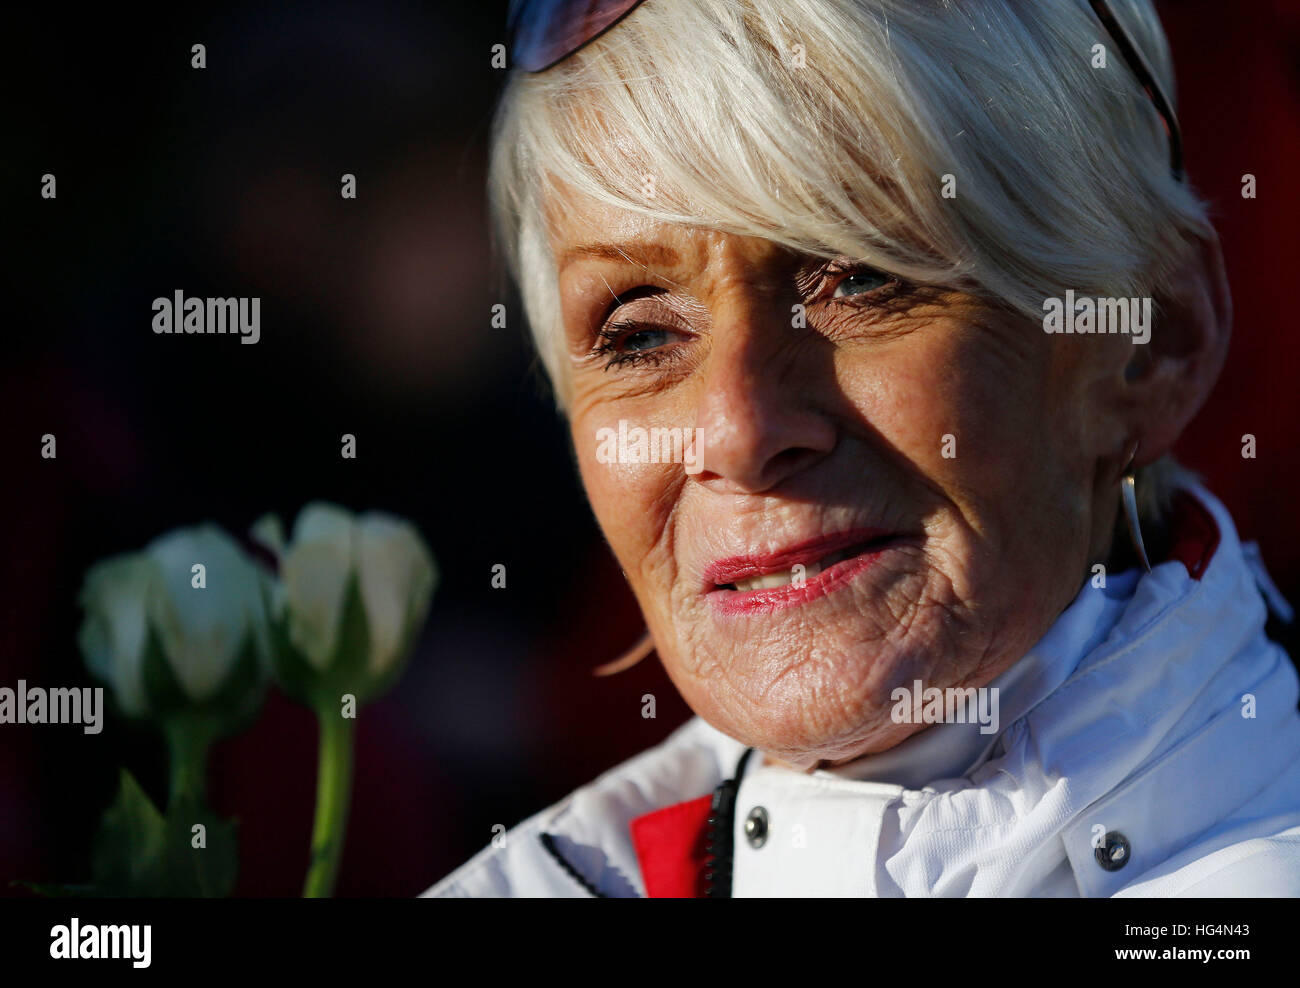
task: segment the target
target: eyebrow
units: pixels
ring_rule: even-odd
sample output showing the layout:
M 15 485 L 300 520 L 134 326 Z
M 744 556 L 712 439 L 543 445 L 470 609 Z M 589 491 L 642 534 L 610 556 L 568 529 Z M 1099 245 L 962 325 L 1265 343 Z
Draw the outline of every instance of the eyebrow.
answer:
M 605 244 L 590 244 L 574 246 L 564 251 L 560 261 L 560 269 L 566 266 L 572 261 L 586 257 L 617 261 L 646 268 L 653 267 L 670 267 L 679 263 L 679 256 L 676 250 L 662 245 L 638 243 L 625 245 Z

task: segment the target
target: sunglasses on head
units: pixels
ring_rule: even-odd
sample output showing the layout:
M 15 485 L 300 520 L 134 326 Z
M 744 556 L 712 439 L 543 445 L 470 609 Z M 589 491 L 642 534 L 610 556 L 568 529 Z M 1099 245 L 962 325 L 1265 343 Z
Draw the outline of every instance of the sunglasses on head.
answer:
M 511 0 L 507 20 L 507 28 L 512 64 L 526 72 L 534 73 L 545 71 L 577 51 L 612 27 L 645 0 Z M 1106 0 L 1089 0 L 1090 6 L 1118 48 L 1122 57 L 1152 103 L 1162 121 L 1169 140 L 1171 172 L 1180 183 L 1184 177 L 1181 134 L 1174 111 L 1146 61 L 1123 30 Z

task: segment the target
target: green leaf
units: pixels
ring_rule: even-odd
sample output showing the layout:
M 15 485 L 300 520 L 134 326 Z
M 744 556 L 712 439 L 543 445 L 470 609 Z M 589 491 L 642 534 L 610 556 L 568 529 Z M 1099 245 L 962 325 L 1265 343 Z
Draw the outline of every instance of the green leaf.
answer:
M 110 896 L 158 896 L 167 894 L 166 855 L 167 827 L 163 817 L 129 772 L 121 768 L 119 790 L 116 800 L 104 813 L 93 844 L 92 869 L 94 885 Z
M 237 841 L 234 824 L 217 816 L 195 796 L 179 799 L 164 817 L 130 774 L 123 768 L 117 799 L 105 812 L 94 843 L 92 861 L 94 886 L 107 896 L 148 897 L 212 897 L 229 895 L 234 887 L 238 864 Z M 203 825 L 206 847 L 194 848 L 195 825 Z
M 233 892 L 238 870 L 238 847 L 235 824 L 221 818 L 195 798 L 183 798 L 170 808 L 167 817 L 167 868 L 171 895 L 194 897 L 227 897 Z M 203 847 L 195 847 L 195 826 L 202 826 Z

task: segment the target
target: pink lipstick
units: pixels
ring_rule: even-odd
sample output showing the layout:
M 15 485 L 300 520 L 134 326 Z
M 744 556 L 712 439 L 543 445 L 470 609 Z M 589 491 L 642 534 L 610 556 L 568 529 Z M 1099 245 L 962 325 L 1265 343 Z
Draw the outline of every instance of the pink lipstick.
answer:
M 825 595 L 842 586 L 873 563 L 881 554 L 900 541 L 898 534 L 872 528 L 861 528 L 821 536 L 769 553 L 734 556 L 713 563 L 705 570 L 706 593 L 712 605 L 723 614 L 742 614 L 767 611 L 809 602 Z

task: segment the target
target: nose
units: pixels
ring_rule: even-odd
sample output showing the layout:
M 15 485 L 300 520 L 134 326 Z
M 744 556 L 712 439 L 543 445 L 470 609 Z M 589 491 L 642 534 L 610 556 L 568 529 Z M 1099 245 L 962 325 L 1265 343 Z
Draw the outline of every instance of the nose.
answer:
M 817 408 L 817 394 L 826 394 L 834 382 L 818 380 L 817 343 L 799 338 L 788 316 L 772 298 L 761 298 L 728 306 L 714 313 L 710 350 L 698 400 L 696 422 L 701 431 L 700 483 L 722 492 L 755 494 L 768 491 L 825 457 L 835 446 L 838 433 L 831 418 Z M 823 373 L 829 373 L 830 361 L 826 358 Z

